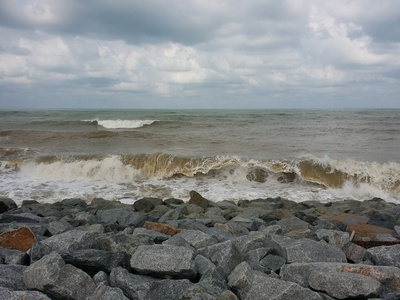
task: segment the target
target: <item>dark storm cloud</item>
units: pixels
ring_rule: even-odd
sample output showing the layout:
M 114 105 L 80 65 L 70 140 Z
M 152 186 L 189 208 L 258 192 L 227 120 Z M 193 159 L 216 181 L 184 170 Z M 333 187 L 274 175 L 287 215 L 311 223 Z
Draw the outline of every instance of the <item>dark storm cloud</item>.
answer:
M 0 108 L 15 103 L 28 107 L 75 107 L 165 107 L 170 105 L 178 107 L 267 107 L 374 106 L 377 98 L 386 100 L 381 105 L 394 106 L 391 96 L 399 92 L 400 48 L 399 18 L 400 4 L 397 0 L 366 1 L 344 0 L 294 0 L 274 1 L 270 0 L 228 1 L 195 0 L 191 1 L 173 0 L 169 1 L 87 0 L 2 0 L 0 6 Z M 381 91 L 387 91 L 384 98 Z

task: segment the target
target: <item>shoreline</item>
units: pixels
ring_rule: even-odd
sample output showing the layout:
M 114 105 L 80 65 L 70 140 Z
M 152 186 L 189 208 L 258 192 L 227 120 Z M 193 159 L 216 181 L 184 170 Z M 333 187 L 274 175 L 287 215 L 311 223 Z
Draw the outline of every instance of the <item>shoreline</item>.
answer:
M 32 297 L 36 299 L 217 299 L 266 299 L 273 296 L 277 299 L 344 299 L 349 297 L 392 299 L 400 296 L 400 205 L 377 198 L 363 201 L 352 200 L 323 203 L 316 201 L 294 202 L 280 197 L 264 199 L 214 202 L 191 190 L 189 202 L 178 199 L 143 198 L 131 204 L 97 198 L 88 203 L 80 199 L 67 199 L 52 203 L 41 203 L 31 200 L 23 201 L 19 208 L 12 199 L 0 199 L 0 274 L 8 274 L 0 279 L 0 297 L 5 299 L 17 296 Z

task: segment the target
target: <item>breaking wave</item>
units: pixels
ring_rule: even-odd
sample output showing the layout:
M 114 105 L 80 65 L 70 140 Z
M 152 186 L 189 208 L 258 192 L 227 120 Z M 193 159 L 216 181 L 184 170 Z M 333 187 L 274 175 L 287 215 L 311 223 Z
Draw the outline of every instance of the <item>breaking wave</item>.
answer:
M 66 157 L 48 156 L 30 159 L 11 161 L 1 161 L 0 166 L 3 171 L 15 171 L 31 178 L 72 181 L 76 180 L 97 181 L 103 181 L 114 184 L 124 184 L 155 179 L 162 180 L 168 185 L 168 181 L 181 180 L 201 180 L 203 185 L 209 180 L 218 181 L 231 186 L 247 184 L 259 189 L 265 189 L 272 185 L 311 186 L 333 191 L 340 191 L 354 198 L 361 197 L 382 197 L 382 195 L 396 199 L 400 199 L 400 165 L 392 162 L 387 163 L 363 162 L 351 160 L 337 160 L 327 157 L 319 158 L 311 155 L 307 155 L 293 160 L 258 160 L 235 157 L 218 156 L 210 157 L 185 157 L 162 153 L 148 154 L 100 156 L 72 156 Z
M 157 122 L 157 120 L 83 120 L 83 122 L 88 122 L 96 124 L 104 128 L 109 129 L 131 129 L 140 128 L 144 126 L 154 124 L 152 123 Z

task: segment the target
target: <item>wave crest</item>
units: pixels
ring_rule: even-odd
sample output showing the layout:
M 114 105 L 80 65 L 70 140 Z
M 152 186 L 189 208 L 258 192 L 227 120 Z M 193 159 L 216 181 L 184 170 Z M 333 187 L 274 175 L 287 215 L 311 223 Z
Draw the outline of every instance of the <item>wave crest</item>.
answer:
M 95 119 L 97 120 L 84 120 L 84 122 L 96 123 L 98 125 L 104 128 L 109 129 L 131 129 L 140 128 L 144 126 L 153 124 L 153 123 L 158 121 L 156 120 L 118 120 L 120 119 L 114 120 L 99 120 Z

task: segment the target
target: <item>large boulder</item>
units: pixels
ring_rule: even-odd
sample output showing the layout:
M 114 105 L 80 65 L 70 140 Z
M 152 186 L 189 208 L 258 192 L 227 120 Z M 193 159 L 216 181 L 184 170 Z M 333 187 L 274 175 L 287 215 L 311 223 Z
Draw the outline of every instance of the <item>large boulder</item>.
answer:
M 17 205 L 16 204 L 12 199 L 8 198 L 1 198 L 0 201 L 0 213 L 3 213 L 9 210 L 17 209 Z
M 91 277 L 83 271 L 71 265 L 65 263 L 59 254 L 54 252 L 47 255 L 27 268 L 23 275 L 23 280 L 27 288 L 40 291 L 57 299 L 84 300 L 91 295 L 92 295 L 96 287 Z
M 131 258 L 131 267 L 138 273 L 151 275 L 157 277 L 189 278 L 194 278 L 197 274 L 195 266 L 194 255 L 194 251 L 188 248 L 170 245 L 159 245 L 144 246 L 139 246 Z
M 277 235 L 271 235 L 267 237 L 267 245 L 275 249 L 276 253 L 286 259 L 287 263 L 302 262 L 347 262 L 344 252 L 335 246 L 330 245 L 325 242 L 316 242 L 316 241 L 304 238 L 300 239 L 293 239 L 288 237 Z
M 23 274 L 27 268 L 27 266 L 15 265 L 6 265 L 0 264 L 0 287 L 6 288 L 10 290 L 24 290 L 26 289 L 25 285 L 23 281 Z
M 388 266 L 393 266 L 400 267 L 400 245 L 395 245 L 391 246 L 384 246 L 374 247 L 366 250 L 365 257 L 367 259 L 371 260 L 375 265 Z
M 309 286 L 315 290 L 325 292 L 329 295 L 337 299 L 346 299 L 350 298 L 363 297 L 365 298 L 378 296 L 381 286 L 381 284 L 376 280 L 360 274 L 354 273 L 332 272 L 317 272 L 315 271 L 310 274 L 309 281 Z

